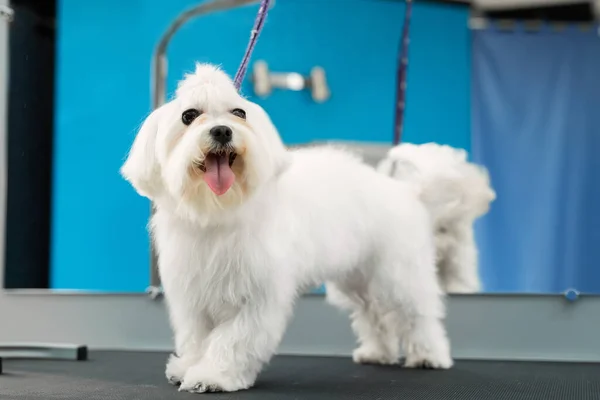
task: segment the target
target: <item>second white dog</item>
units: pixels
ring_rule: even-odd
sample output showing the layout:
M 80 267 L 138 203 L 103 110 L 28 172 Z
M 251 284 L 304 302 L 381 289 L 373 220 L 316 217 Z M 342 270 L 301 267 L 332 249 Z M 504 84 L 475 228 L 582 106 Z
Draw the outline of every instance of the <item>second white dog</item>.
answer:
M 159 267 L 175 338 L 176 353 L 169 361 L 166 372 L 168 379 L 187 392 L 234 391 L 251 387 L 261 369 L 276 351 L 298 295 L 307 287 L 328 280 L 329 301 L 352 310 L 352 325 L 361 345 L 353 353 L 356 362 L 397 363 L 402 343 L 407 367 L 449 368 L 453 363 L 443 322 L 444 305 L 435 270 L 433 238 L 428 214 L 411 185 L 393 181 L 346 153 L 328 147 L 287 151 L 267 114 L 257 105 L 239 96 L 228 76 L 211 65 L 201 65 L 180 84 L 175 99 L 153 112 L 142 125 L 121 172 L 141 194 L 153 200 L 156 209 L 151 226 L 159 258 Z M 303 118 L 295 114 L 290 110 L 290 118 Z
M 481 290 L 478 263 L 478 254 L 474 234 L 474 221 L 488 212 L 491 202 L 497 197 L 491 186 L 489 176 L 485 168 L 467 161 L 467 155 L 464 150 L 434 143 L 428 143 L 420 145 L 405 143 L 391 149 L 384 160 L 378 166 L 379 171 L 398 180 L 414 184 L 417 189 L 421 191 L 421 198 L 430 211 L 433 219 L 437 254 L 438 274 L 442 288 L 449 293 L 475 293 Z

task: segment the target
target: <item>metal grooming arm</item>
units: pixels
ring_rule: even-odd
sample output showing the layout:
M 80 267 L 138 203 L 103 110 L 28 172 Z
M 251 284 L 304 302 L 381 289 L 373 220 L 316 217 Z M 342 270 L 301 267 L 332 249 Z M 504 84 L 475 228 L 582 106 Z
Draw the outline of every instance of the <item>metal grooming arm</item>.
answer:
M 186 11 L 180 14 L 169 27 L 162 36 L 157 46 L 152 59 L 152 74 L 151 78 L 152 98 L 152 108 L 156 109 L 166 103 L 166 94 L 168 62 L 166 52 L 171 39 L 180 28 L 191 19 L 214 12 L 232 9 L 251 4 L 258 3 L 260 0 L 214 0 L 210 2 L 205 2 Z M 151 239 L 150 242 L 150 250 L 151 254 L 150 269 L 150 285 L 146 291 L 152 299 L 157 299 L 162 295 L 162 291 L 160 279 L 158 272 L 158 267 L 157 256 Z M 154 213 L 154 208 L 151 204 L 151 213 Z

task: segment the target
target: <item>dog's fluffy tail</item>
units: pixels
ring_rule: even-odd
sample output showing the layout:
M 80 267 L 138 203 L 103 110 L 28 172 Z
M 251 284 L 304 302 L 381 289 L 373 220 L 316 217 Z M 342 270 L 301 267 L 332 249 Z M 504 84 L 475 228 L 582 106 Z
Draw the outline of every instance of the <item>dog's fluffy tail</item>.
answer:
M 395 179 L 412 183 L 419 192 L 422 200 L 436 221 L 457 217 L 470 219 L 474 220 L 488 212 L 490 203 L 496 198 L 496 192 L 491 188 L 489 173 L 484 167 L 466 161 L 466 151 L 447 146 L 429 143 L 421 145 L 405 144 L 394 147 L 377 167 L 378 171 Z
M 440 219 L 444 219 L 448 217 L 461 217 L 470 220 L 474 220 L 482 216 L 488 212 L 490 204 L 496 197 L 496 193 L 491 187 L 489 183 L 489 174 L 485 168 L 471 164 L 466 164 L 461 167 L 462 176 L 440 176 L 436 180 L 421 186 L 421 198 L 433 215 Z

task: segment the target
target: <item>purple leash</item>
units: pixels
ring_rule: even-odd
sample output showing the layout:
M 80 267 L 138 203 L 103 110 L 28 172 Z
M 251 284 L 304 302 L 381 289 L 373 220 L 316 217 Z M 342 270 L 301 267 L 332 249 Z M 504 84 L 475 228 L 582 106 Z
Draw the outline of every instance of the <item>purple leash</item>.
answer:
M 404 114 L 406 103 L 406 81 L 408 65 L 408 56 L 410 37 L 410 23 L 412 12 L 412 0 L 406 0 L 406 4 L 403 31 L 398 54 L 397 83 L 394 131 L 393 143 L 396 145 L 400 142 L 403 132 Z M 239 91 L 248 68 L 249 61 L 265 22 L 271 2 L 270 0 L 262 0 L 259 8 L 253 29 L 252 28 L 250 39 L 239 68 L 234 79 L 234 85 Z
M 405 16 L 401 42 L 398 54 L 397 81 L 395 117 L 393 144 L 396 145 L 400 143 L 402 137 L 404 120 L 404 114 L 406 103 L 406 83 L 408 64 L 408 55 L 410 38 L 409 33 L 412 10 L 412 0 L 406 0 Z
M 251 56 L 267 16 L 271 1 L 272 0 L 261 0 L 260 8 L 259 8 L 253 28 L 251 32 L 250 39 L 239 68 L 234 79 L 234 84 L 239 92 L 244 78 L 246 74 Z

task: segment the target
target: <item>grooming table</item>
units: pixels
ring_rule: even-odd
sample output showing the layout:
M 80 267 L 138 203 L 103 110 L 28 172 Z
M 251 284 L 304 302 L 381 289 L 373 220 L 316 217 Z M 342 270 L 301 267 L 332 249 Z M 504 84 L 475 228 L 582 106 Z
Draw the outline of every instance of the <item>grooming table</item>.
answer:
M 168 384 L 163 374 L 167 354 L 147 352 L 90 352 L 88 361 L 78 362 L 42 360 L 4 360 L 4 375 L 0 376 L 0 400 L 63 399 L 110 400 L 116 399 L 155 400 L 197 398 L 207 396 L 212 399 L 285 400 L 299 399 L 330 400 L 340 399 L 369 400 L 407 399 L 412 400 L 485 400 L 492 399 L 515 400 L 585 400 L 600 399 L 600 364 L 479 361 L 458 361 L 453 369 L 447 371 L 411 370 L 398 367 L 366 366 L 355 365 L 349 358 L 286 356 L 276 357 L 259 378 L 255 387 L 249 390 L 235 393 L 208 394 L 204 395 L 179 393 L 176 388 Z

